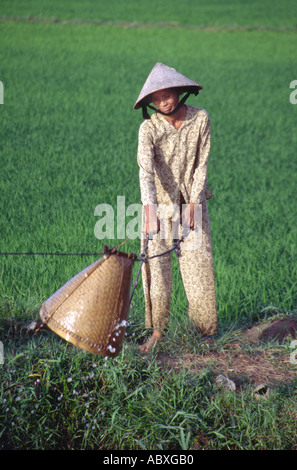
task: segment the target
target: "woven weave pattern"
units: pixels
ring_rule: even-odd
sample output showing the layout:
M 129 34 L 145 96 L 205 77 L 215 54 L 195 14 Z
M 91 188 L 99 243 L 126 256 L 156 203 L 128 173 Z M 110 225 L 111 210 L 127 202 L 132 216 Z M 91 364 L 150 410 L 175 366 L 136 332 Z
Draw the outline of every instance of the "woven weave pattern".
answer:
M 117 251 L 113 254 L 108 254 L 88 267 L 75 276 L 48 299 L 43 304 L 40 312 L 41 320 L 53 331 L 69 342 L 92 353 L 113 357 L 117 355 L 121 350 L 125 332 L 126 319 L 128 315 L 130 286 L 134 261 L 134 257 L 125 253 Z

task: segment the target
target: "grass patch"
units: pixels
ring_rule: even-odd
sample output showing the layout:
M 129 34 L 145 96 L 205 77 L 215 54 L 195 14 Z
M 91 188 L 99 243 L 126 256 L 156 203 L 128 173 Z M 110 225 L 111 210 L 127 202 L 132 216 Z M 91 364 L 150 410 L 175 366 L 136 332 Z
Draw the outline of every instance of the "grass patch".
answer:
M 4 103 L 1 107 L 1 179 L 0 252 L 102 252 L 104 242 L 112 246 L 124 240 L 116 238 L 99 242 L 94 235 L 95 207 L 102 202 L 116 207 L 117 195 L 125 196 L 126 205 L 139 202 L 138 170 L 136 162 L 137 134 L 142 117 L 132 109 L 144 80 L 156 61 L 161 61 L 175 67 L 205 86 L 198 98 L 189 100 L 190 104 L 204 107 L 210 114 L 212 126 L 212 144 L 209 168 L 209 184 L 215 197 L 209 204 L 214 252 L 220 331 L 213 345 L 206 344 L 186 321 L 186 301 L 175 258 L 171 329 L 161 351 L 145 359 L 136 353 L 138 343 L 146 334 L 143 329 L 143 302 L 141 285 L 137 288 L 131 312 L 126 348 L 114 362 L 92 356 L 72 347 L 49 332 L 31 336 L 23 326 L 37 317 L 42 302 L 83 268 L 94 261 L 94 257 L 54 257 L 1 256 L 0 279 L 0 339 L 4 345 L 5 361 L 0 367 L 0 440 L 2 448 L 50 449 L 296 449 L 296 381 L 279 381 L 268 401 L 253 400 L 253 385 L 247 372 L 254 359 L 254 371 L 266 366 L 270 376 L 291 352 L 289 344 L 239 345 L 240 357 L 230 347 L 238 335 L 238 325 L 251 326 L 276 314 L 287 315 L 296 311 L 296 208 L 294 204 L 296 163 L 296 107 L 289 102 L 291 81 L 296 79 L 295 61 L 296 49 L 296 2 L 219 2 L 194 2 L 189 0 L 185 3 L 159 1 L 154 10 L 154 2 L 91 2 L 54 2 L 2 2 L 0 79 L 4 85 Z M 224 360 L 228 367 L 246 365 L 246 370 L 236 377 L 240 393 L 226 393 L 216 388 L 214 379 Z M 130 240 L 122 247 L 126 251 L 139 251 L 139 240 Z
M 178 331 L 173 329 L 160 348 L 148 356 L 142 356 L 137 351 L 139 336 L 128 329 L 124 348 L 118 357 L 112 360 L 86 353 L 68 344 L 49 331 L 44 331 L 31 335 L 21 325 L 1 323 L 1 331 L 5 341 L 5 363 L 1 366 L 0 409 L 1 424 L 0 437 L 1 447 L 7 449 L 62 449 L 135 450 L 246 449 L 297 449 L 295 430 L 296 408 L 296 381 L 270 383 L 272 393 L 268 399 L 258 400 L 254 397 L 254 383 L 229 371 L 229 376 L 236 381 L 237 391 L 221 390 L 214 381 L 220 370 L 225 373 L 226 358 L 230 355 L 230 335 L 222 335 L 217 342 L 210 345 L 205 344 L 198 338 L 193 356 L 193 345 L 178 347 L 178 341 L 185 336 L 185 324 Z M 241 349 L 245 356 L 254 359 L 263 349 L 262 345 L 247 355 L 243 345 Z M 225 365 L 218 366 L 218 354 L 225 352 Z M 187 354 L 192 360 L 187 366 Z M 199 344 L 200 356 L 196 353 Z M 208 363 L 203 362 L 208 356 Z M 132 327 L 135 333 L 135 322 Z M 171 361 L 166 363 L 165 357 Z
M 125 196 L 126 206 L 139 201 L 138 171 L 136 161 L 137 134 L 141 116 L 131 110 L 142 81 L 144 68 L 148 70 L 156 59 L 155 49 L 159 49 L 158 58 L 168 63 L 177 62 L 170 48 L 173 40 L 179 38 L 177 67 L 185 70 L 189 76 L 199 76 L 206 89 L 195 103 L 208 109 L 212 122 L 212 147 L 209 168 L 209 183 L 215 197 L 209 204 L 214 250 L 219 312 L 222 319 L 238 319 L 243 315 L 255 314 L 268 305 L 291 311 L 296 304 L 296 210 L 292 204 L 295 190 L 293 175 L 295 168 L 294 106 L 289 102 L 289 84 L 293 76 L 294 33 L 226 32 L 215 33 L 183 30 L 166 31 L 161 28 L 126 30 L 108 26 L 97 28 L 81 25 L 2 23 L 3 39 L 5 103 L 2 107 L 2 135 L 1 144 L 2 166 L 1 191 L 4 210 L 1 215 L 1 251 L 101 252 L 104 244 L 95 238 L 95 207 L 101 203 L 111 204 L 116 211 L 117 195 Z M 2 295 L 24 298 L 32 295 L 41 300 L 94 260 L 87 258 L 44 258 L 6 257 L 2 259 L 1 278 Z M 176 304 L 178 311 L 185 310 L 180 278 L 176 277 L 174 296 L 181 301 Z M 130 240 L 123 249 L 139 252 L 139 240 Z M 189 60 L 199 44 L 199 52 L 195 64 Z M 259 42 L 263 45 L 256 53 L 253 46 Z M 111 245 L 122 242 L 116 239 L 105 241 Z M 271 86 L 278 91 L 271 96 Z
M 296 18 L 296 2 L 292 0 L 285 0 L 280 4 L 275 0 L 262 0 L 260 4 L 255 0 L 247 2 L 243 0 L 229 0 L 222 2 L 215 0 L 202 0 L 198 2 L 194 0 L 184 0 L 182 4 L 176 1 L 156 0 L 147 1 L 143 0 L 129 0 L 124 3 L 118 0 L 112 0 L 107 3 L 102 1 L 85 0 L 83 8 L 79 0 L 73 0 L 70 4 L 56 0 L 52 0 L 50 4 L 44 0 L 29 0 L 25 2 L 17 0 L 12 1 L 3 0 L 1 13 L 4 18 L 9 18 L 50 19 L 55 20 L 59 19 L 112 22 L 128 22 L 134 24 L 140 23 L 169 24 L 175 25 L 180 24 L 185 25 L 216 26 L 238 26 L 261 27 L 265 26 L 278 27 L 297 27 Z

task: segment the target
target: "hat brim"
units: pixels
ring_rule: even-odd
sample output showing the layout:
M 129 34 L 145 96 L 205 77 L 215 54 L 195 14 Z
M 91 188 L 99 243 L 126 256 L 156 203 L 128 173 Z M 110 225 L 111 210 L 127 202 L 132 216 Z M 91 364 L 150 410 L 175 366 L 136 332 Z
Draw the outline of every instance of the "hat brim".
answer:
M 152 91 L 141 99 L 142 100 L 139 100 L 135 103 L 134 108 L 136 110 L 141 108 L 144 106 L 146 106 L 152 102 L 152 94 L 163 89 L 175 89 L 179 90 L 180 94 L 189 93 L 194 94 L 196 95 L 203 88 L 200 84 L 196 86 L 189 86 L 179 87 L 181 86 L 173 87 L 169 87 L 159 88 Z
M 156 92 L 165 89 L 177 88 L 185 92 L 191 93 L 198 94 L 203 87 L 199 84 L 181 74 L 176 70 L 161 63 L 157 63 L 153 68 L 151 72 L 147 78 L 145 83 L 134 105 L 135 110 L 143 107 L 151 102 L 151 95 Z

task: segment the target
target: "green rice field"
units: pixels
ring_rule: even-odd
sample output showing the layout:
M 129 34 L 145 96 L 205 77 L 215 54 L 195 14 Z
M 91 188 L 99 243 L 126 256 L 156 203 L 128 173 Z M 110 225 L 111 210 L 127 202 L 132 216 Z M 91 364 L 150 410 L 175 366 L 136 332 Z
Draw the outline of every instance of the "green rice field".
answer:
M 141 282 L 137 286 L 131 311 L 126 348 L 116 360 L 107 362 L 70 346 L 50 332 L 28 335 L 21 326 L 38 318 L 41 303 L 77 273 L 100 257 L 80 253 L 100 254 L 105 244 L 120 245 L 126 238 L 97 239 L 94 232 L 96 222 L 95 207 L 100 204 L 111 204 L 117 217 L 117 197 L 125 196 L 125 208 L 140 201 L 136 155 L 138 130 L 142 120 L 141 111 L 134 111 L 133 106 L 147 76 L 156 62 L 163 61 L 204 86 L 198 97 L 191 97 L 187 103 L 205 108 L 211 117 L 212 138 L 208 182 L 215 197 L 209 201 L 216 279 L 219 323 L 218 344 L 222 345 L 234 327 L 262 322 L 272 315 L 296 315 L 297 291 L 297 217 L 296 192 L 297 104 L 293 104 L 291 82 L 296 81 L 297 7 L 296 1 L 184 0 L 72 1 L 2 0 L 0 10 L 0 80 L 3 85 L 3 102 L 0 106 L 1 209 L 0 220 L 0 339 L 4 349 L 4 364 L 0 366 L 0 447 L 6 449 L 191 449 L 200 435 L 209 449 L 296 449 L 296 382 L 278 390 L 268 411 L 265 402 L 255 403 L 249 399 L 249 389 L 240 395 L 224 396 L 214 389 L 212 370 L 208 369 L 193 378 L 191 371 L 173 373 L 163 369 L 154 354 L 149 362 L 137 354 L 137 343 L 144 335 L 144 305 Z M 186 351 L 205 352 L 187 322 L 186 301 L 176 261 L 173 257 L 174 269 L 170 338 L 165 350 L 176 358 Z M 140 252 L 140 240 L 125 240 L 121 250 Z M 78 254 L 73 256 L 11 254 L 24 252 Z M 285 408 L 288 414 L 287 419 L 281 413 Z M 281 351 L 288 354 L 288 344 Z

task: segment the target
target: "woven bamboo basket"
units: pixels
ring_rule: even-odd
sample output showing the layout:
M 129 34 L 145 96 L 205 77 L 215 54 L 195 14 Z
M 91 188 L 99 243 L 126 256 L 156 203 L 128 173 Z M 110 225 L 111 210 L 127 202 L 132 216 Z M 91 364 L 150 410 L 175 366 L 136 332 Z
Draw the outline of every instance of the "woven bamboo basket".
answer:
M 129 307 L 129 298 L 133 265 L 136 258 L 135 252 L 130 254 L 105 247 L 105 253 L 103 257 L 80 272 L 43 303 L 40 312 L 40 316 L 44 324 L 54 332 L 70 343 L 92 353 L 110 357 L 114 357 L 118 355 L 122 348 L 125 333 Z

